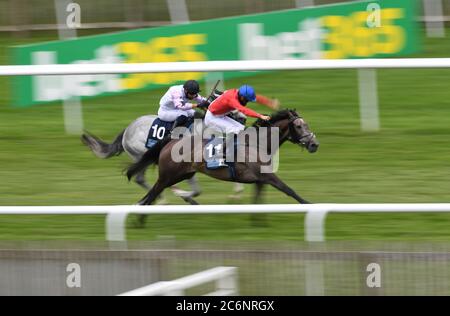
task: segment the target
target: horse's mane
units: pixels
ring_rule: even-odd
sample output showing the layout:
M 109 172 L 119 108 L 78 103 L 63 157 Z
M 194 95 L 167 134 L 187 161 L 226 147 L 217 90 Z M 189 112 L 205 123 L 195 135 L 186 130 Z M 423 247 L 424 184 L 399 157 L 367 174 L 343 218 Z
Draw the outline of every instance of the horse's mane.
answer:
M 269 121 L 265 121 L 261 119 L 258 119 L 253 125 L 254 127 L 265 126 L 273 124 L 281 120 L 286 119 L 290 117 L 290 115 L 299 116 L 296 112 L 296 110 L 290 109 L 284 109 L 274 113 L 269 117 L 271 117 Z

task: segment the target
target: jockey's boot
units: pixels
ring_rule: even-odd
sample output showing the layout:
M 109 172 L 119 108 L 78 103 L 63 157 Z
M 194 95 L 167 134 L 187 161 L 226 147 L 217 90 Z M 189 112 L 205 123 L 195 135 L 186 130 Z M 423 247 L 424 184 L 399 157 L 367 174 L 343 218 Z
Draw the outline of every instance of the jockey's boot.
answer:
M 186 116 L 182 115 L 176 118 L 178 119 L 175 120 L 173 125 L 170 131 L 171 132 L 176 128 L 182 126 L 186 126 L 189 120 L 190 119 Z
M 193 118 L 191 118 L 183 115 L 176 118 L 178 119 L 175 120 L 173 125 L 166 137 L 167 138 L 171 138 L 171 135 L 175 128 L 180 127 L 189 127 L 193 122 Z

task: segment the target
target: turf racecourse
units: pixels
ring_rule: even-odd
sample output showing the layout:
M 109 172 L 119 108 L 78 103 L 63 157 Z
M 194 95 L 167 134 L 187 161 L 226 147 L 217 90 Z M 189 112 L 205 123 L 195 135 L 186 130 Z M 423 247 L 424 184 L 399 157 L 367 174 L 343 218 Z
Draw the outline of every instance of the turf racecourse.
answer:
M 309 123 L 321 143 L 319 151 L 312 155 L 289 143 L 281 148 L 279 176 L 303 197 L 314 202 L 329 203 L 341 203 L 450 202 L 450 70 L 378 70 L 381 125 L 382 131 L 378 133 L 361 133 L 359 126 L 357 71 L 351 70 L 274 72 L 226 82 L 226 88 L 236 87 L 245 82 L 254 86 L 259 93 L 280 98 L 283 106 L 297 109 Z M 10 83 L 8 78 L 0 78 L 0 205 L 76 205 L 133 204 L 145 193 L 133 183 L 128 183 L 121 172 L 129 160 L 125 155 L 107 160 L 96 159 L 81 143 L 78 136 L 65 136 L 61 104 L 54 104 L 24 109 L 10 108 Z M 128 239 L 154 239 L 163 236 L 173 236 L 178 239 L 227 240 L 303 240 L 303 215 L 268 215 L 268 227 L 251 227 L 248 215 L 211 215 L 159 216 L 150 216 L 146 229 L 131 228 L 131 216 L 128 231 Z M 450 240 L 450 214 L 331 214 L 327 221 L 327 240 Z M 0 216 L 0 240 L 46 239 L 104 240 L 104 218 L 100 216 Z M 164 89 L 112 97 L 98 98 L 83 102 L 85 129 L 109 141 L 137 116 L 156 112 L 159 99 Z M 231 193 L 232 184 L 218 181 L 199 175 L 203 193 L 197 200 L 203 204 L 235 203 L 226 197 Z M 450 36 L 444 39 L 425 39 L 423 52 L 413 57 L 450 57 Z M 0 39 L 0 64 L 7 64 L 7 46 L 28 41 L 15 39 L 2 35 Z M 295 203 L 281 193 L 268 187 L 264 199 L 264 203 Z M 251 203 L 252 187 L 247 184 L 242 203 Z M 167 192 L 170 203 L 184 203 L 180 199 Z M 43 34 L 31 40 L 37 41 L 50 39 L 53 35 Z M 147 175 L 150 182 L 155 178 L 155 170 L 150 170 Z M 256 110 L 265 111 L 261 106 L 251 106 Z

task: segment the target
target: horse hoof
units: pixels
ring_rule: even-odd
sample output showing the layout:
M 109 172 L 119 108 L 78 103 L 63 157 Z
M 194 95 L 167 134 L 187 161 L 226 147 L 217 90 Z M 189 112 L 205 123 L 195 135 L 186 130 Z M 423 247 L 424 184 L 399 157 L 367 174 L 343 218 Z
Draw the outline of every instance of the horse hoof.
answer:
M 137 215 L 137 217 L 135 221 L 133 223 L 133 228 L 141 229 L 145 227 L 146 217 L 146 215 Z
M 201 191 L 193 191 L 192 194 L 191 198 L 192 197 L 193 198 L 194 197 L 198 197 L 201 193 Z
M 183 198 L 183 200 L 191 205 L 199 205 L 199 203 L 193 199 L 191 198 Z

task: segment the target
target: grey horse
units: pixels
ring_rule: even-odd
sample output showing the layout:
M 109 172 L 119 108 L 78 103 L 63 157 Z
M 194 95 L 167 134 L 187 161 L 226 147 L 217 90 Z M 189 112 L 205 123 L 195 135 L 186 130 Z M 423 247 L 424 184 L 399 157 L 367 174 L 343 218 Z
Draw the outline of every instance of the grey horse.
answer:
M 145 146 L 149 132 L 153 122 L 158 117 L 154 115 L 146 115 L 138 118 L 134 121 L 124 130 L 119 134 L 111 144 L 105 142 L 99 138 L 87 132 L 81 136 L 82 142 L 89 147 L 94 154 L 98 157 L 104 159 L 119 155 L 125 151 L 131 159 L 135 162 L 139 161 L 147 150 Z M 184 191 L 175 186 L 170 187 L 173 193 L 187 202 L 191 204 L 197 204 L 192 198 L 200 195 L 200 190 L 197 179 L 195 176 L 187 180 L 191 188 L 191 191 Z M 151 188 L 145 179 L 145 169 L 136 174 L 134 181 L 148 192 Z M 229 197 L 239 199 L 243 190 L 243 186 L 237 182 L 234 188 L 234 194 Z M 165 203 L 164 199 L 160 196 L 160 203 Z

